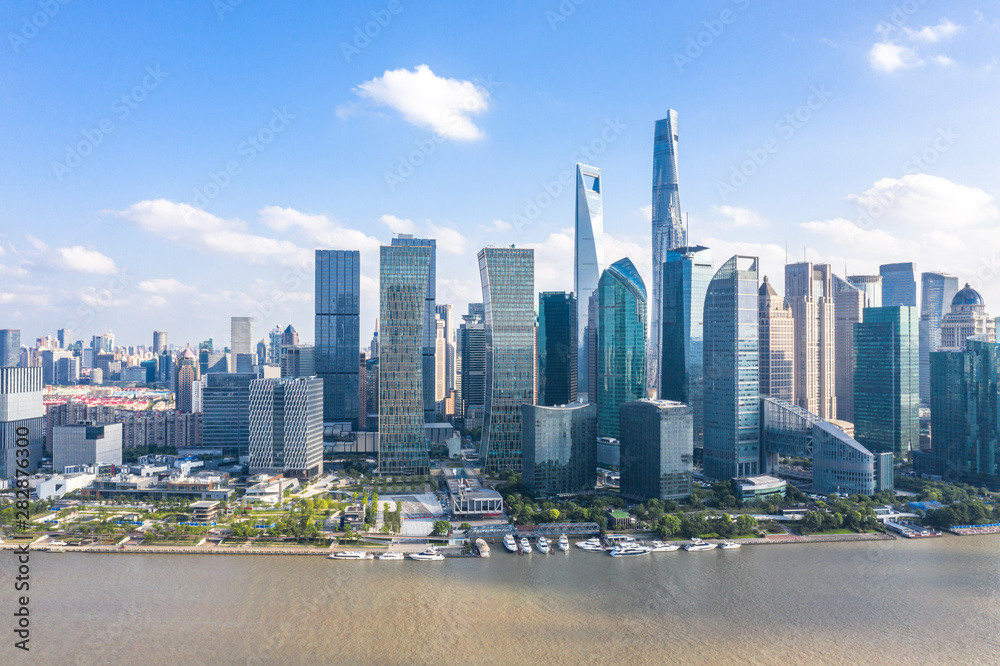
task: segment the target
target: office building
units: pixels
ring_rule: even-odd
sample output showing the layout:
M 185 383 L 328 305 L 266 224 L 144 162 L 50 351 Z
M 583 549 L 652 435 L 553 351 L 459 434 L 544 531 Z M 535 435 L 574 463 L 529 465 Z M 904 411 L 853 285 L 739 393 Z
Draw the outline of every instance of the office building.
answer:
M 154 355 L 158 355 L 168 350 L 168 339 L 166 331 L 153 331 L 152 344 L 151 350 Z
M 484 300 L 486 343 L 486 400 L 480 458 L 486 471 L 492 473 L 507 469 L 521 471 L 521 404 L 535 404 L 535 365 L 534 250 L 511 247 L 483 248 L 478 255 Z
M 45 414 L 42 369 L 37 367 L 0 367 L 0 479 L 10 479 L 20 469 L 29 474 L 37 470 L 43 453 L 44 420 Z M 27 449 L 27 463 L 17 464 L 26 457 L 17 451 Z
M 270 471 L 301 479 L 309 479 L 322 473 L 323 441 L 323 380 L 317 377 L 304 378 L 256 379 L 249 383 L 249 465 L 251 473 Z
M 690 406 L 674 401 L 643 399 L 621 404 L 620 471 L 620 488 L 622 496 L 641 501 L 652 499 L 671 500 L 686 498 L 691 495 L 693 484 L 693 415 Z
M 995 341 L 995 322 L 985 310 L 984 300 L 978 292 L 967 283 L 964 288 L 957 292 L 952 299 L 950 312 L 943 315 L 940 326 L 940 341 L 939 350 L 959 350 L 964 349 L 967 338 L 974 336 L 984 336 L 987 341 L 991 342 Z
M 862 291 L 865 295 L 865 307 L 882 307 L 882 275 L 853 275 L 846 278 L 848 282 Z
M 205 385 L 202 390 L 203 432 L 203 447 L 211 449 L 221 449 L 224 456 L 236 456 L 247 455 L 249 442 L 249 397 L 250 383 L 257 379 L 257 375 L 250 373 L 211 373 L 205 376 Z
M 766 275 L 759 290 L 758 303 L 759 343 L 759 392 L 761 396 L 768 396 L 791 402 L 794 398 L 794 321 L 791 310 L 770 283 Z
M 58 473 L 63 473 L 67 467 L 104 463 L 118 466 L 122 465 L 122 423 L 97 424 L 93 423 L 54 426 L 52 447 L 53 457 L 53 470 Z
M 539 294 L 538 327 L 538 404 L 545 406 L 565 405 L 576 401 L 578 388 L 576 355 L 578 340 L 577 302 L 574 294 L 565 292 L 543 292 Z
M 880 308 L 866 308 L 863 314 L 863 322 L 854 326 L 854 413 L 855 437 L 865 448 L 874 453 L 890 452 L 901 462 L 911 451 L 920 449 L 919 436 L 919 363 L 918 316 L 916 307 L 898 306 L 884 306 Z
M 323 422 L 349 424 L 352 429 L 357 429 L 360 417 L 358 356 L 360 351 L 360 251 L 336 250 L 317 250 L 315 254 L 315 333 L 314 366 L 316 375 L 323 380 Z
M 231 317 L 231 338 L 230 351 L 236 357 L 241 354 L 250 355 L 255 353 L 253 342 L 253 317 Z
M 680 248 L 687 247 L 687 235 L 682 222 L 679 190 L 677 153 L 678 147 L 678 112 L 671 109 L 665 118 L 656 122 L 654 131 L 651 224 L 652 230 L 652 262 L 653 270 L 652 303 L 650 320 L 649 371 L 649 388 L 660 389 L 663 383 L 661 363 L 666 363 L 667 352 L 663 350 L 664 342 L 661 338 L 665 330 L 661 317 L 666 311 L 663 264 L 668 261 L 668 253 L 673 250 L 683 254 Z M 711 279 L 710 274 L 704 283 Z
M 444 323 L 445 355 L 445 392 L 456 390 L 457 374 L 457 332 L 453 304 L 441 304 L 436 306 L 435 312 Z
M 80 358 L 75 356 L 65 356 L 57 359 L 56 364 L 56 383 L 65 386 L 70 386 L 78 384 L 80 379 Z M 145 383 L 151 383 L 148 368 L 145 379 Z M 155 381 L 155 368 L 154 373 L 153 381 Z M 155 360 L 148 362 L 155 364 Z
M 486 400 L 486 335 L 484 313 L 481 303 L 471 303 L 468 309 L 468 314 L 463 315 L 463 322 L 459 329 L 459 353 L 461 361 L 461 399 L 464 416 L 464 427 L 468 429 L 481 428 L 483 424 Z M 574 342 L 574 363 L 575 361 L 575 340 Z
M 275 364 L 280 364 L 281 347 L 283 346 L 284 332 L 280 326 L 277 326 L 269 331 L 266 341 L 262 339 L 257 345 L 258 365 Z
M 0 367 L 15 367 L 19 365 L 20 361 L 20 329 L 0 329 Z
M 423 382 L 422 386 L 424 403 L 423 412 L 425 423 L 435 422 L 437 402 L 435 398 L 436 354 L 436 344 L 437 330 L 435 322 L 436 314 L 436 239 L 418 239 L 408 234 L 400 234 L 391 241 L 392 246 L 427 247 L 430 251 L 430 261 L 427 269 L 428 273 L 425 289 L 422 335 L 423 357 L 422 355 Z
M 59 384 L 57 371 L 59 359 L 73 358 L 73 352 L 58 349 L 42 349 L 40 354 L 41 358 L 41 366 L 43 370 L 43 382 L 48 385 Z
M 178 356 L 176 364 L 177 369 L 175 399 L 176 409 L 181 412 L 194 412 L 194 394 L 193 384 L 200 379 L 200 370 L 197 358 L 191 348 L 185 348 L 182 353 Z
M 435 402 L 436 406 L 435 411 L 436 416 L 442 412 L 442 404 L 446 394 L 447 386 L 446 369 L 447 371 L 447 356 L 446 325 L 441 316 L 436 314 L 435 317 L 435 329 L 436 333 L 435 342 L 435 369 L 434 380 Z M 436 417 L 433 421 L 439 420 Z
M 293 378 L 310 377 L 316 375 L 315 366 L 315 347 L 311 345 L 282 345 L 280 352 L 280 377 L 285 378 Z
M 604 244 L 603 205 L 600 169 L 582 164 L 576 164 L 576 191 L 574 265 L 574 291 L 578 305 L 578 345 L 577 358 L 578 392 L 581 398 L 587 399 L 585 393 L 590 385 L 588 360 L 590 355 L 586 334 L 588 323 L 588 308 L 591 296 L 595 293 L 605 265 Z
M 804 409 L 827 419 L 836 417 L 835 356 L 835 319 L 832 271 L 829 265 L 815 265 L 810 262 L 802 262 L 785 266 L 785 299 L 791 310 L 795 326 L 794 402 Z
M 930 393 L 929 353 L 939 350 L 941 339 L 941 320 L 947 308 L 959 289 L 957 276 L 939 272 L 923 272 L 921 276 L 921 302 L 919 331 L 920 399 L 922 404 L 929 404 Z
M 835 320 L 835 389 L 837 401 L 836 419 L 853 423 L 854 415 L 854 407 L 853 336 L 855 324 L 861 323 L 864 309 L 871 306 L 867 293 L 850 282 L 834 275 L 833 281 Z
M 428 284 L 435 249 L 429 244 L 395 244 L 380 247 L 379 384 L 378 430 L 379 434 L 378 470 L 382 475 L 429 474 L 428 446 L 424 430 L 425 416 L 426 346 L 428 342 L 427 327 L 433 323 L 433 307 L 429 318 L 426 308 L 427 295 L 432 292 Z M 434 354 L 430 355 L 432 372 Z
M 653 327 L 660 331 L 660 349 L 659 364 L 660 372 L 659 399 L 683 402 L 692 407 L 694 442 L 699 449 L 703 443 L 703 392 L 704 304 L 708 286 L 715 273 L 710 249 L 703 246 L 685 246 L 666 251 L 663 265 L 654 263 L 654 275 L 661 266 L 662 271 L 659 302 L 663 305 L 659 317 L 660 324 Z M 660 306 L 654 303 L 653 310 L 654 315 Z
M 916 280 L 916 268 L 914 263 L 895 263 L 881 265 L 879 271 L 882 278 L 882 300 L 881 305 L 889 307 L 896 306 L 917 307 Z
M 631 260 L 623 257 L 603 272 L 599 283 L 597 301 L 598 324 L 597 337 L 597 376 L 598 436 L 618 438 L 619 434 L 619 408 L 624 403 L 640 400 L 646 396 L 647 306 L 645 284 Z
M 63 349 L 69 349 L 73 344 L 72 335 L 73 337 L 73 330 L 64 328 L 62 329 L 57 329 L 57 338 L 59 343 L 59 347 Z
M 560 406 L 522 405 L 522 440 L 523 444 L 522 483 L 529 493 L 537 497 L 548 497 L 594 491 L 596 484 L 596 405 L 576 402 Z
M 758 288 L 758 258 L 737 255 L 728 260 L 715 274 L 707 291 L 704 312 L 704 440 L 703 469 L 706 476 L 717 479 L 728 479 L 757 475 L 760 467 L 759 426 L 759 331 L 757 306 Z

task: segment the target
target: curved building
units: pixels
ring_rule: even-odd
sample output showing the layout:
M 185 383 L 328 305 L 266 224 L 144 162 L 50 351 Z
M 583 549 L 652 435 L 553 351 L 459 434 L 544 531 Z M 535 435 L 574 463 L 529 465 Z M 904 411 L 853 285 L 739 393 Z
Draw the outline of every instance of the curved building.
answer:
M 985 336 L 987 341 L 992 342 L 995 338 L 995 321 L 989 317 L 985 310 L 985 303 L 980 293 L 966 283 L 964 288 L 958 291 L 951 301 L 951 311 L 942 317 L 940 328 L 940 349 L 954 351 L 964 349 L 968 338 L 974 336 Z
M 594 490 L 596 483 L 596 405 L 576 402 L 560 406 L 522 405 L 522 433 L 523 451 L 522 478 L 524 487 L 534 496 L 551 496 L 589 492 Z

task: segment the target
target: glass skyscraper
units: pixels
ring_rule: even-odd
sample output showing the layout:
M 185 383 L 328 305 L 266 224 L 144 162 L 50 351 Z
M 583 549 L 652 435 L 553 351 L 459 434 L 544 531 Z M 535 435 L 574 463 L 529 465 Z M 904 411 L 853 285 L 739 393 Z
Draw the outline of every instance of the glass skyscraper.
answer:
M 661 353 L 659 395 L 661 399 L 683 402 L 692 406 L 694 446 L 701 447 L 703 440 L 703 320 L 705 295 L 714 274 L 712 258 L 709 248 L 702 246 L 684 246 L 666 252 L 662 264 L 654 263 L 654 271 L 662 269 L 660 302 L 663 311 L 657 317 L 658 303 L 654 302 L 651 317 L 654 321 L 650 332 L 651 339 L 657 329 L 655 321 L 660 321 L 659 349 Z M 651 343 L 650 350 L 656 349 L 656 345 Z
M 239 456 L 248 454 L 249 440 L 249 401 L 250 383 L 258 378 L 254 373 L 209 373 L 204 377 L 205 385 L 202 391 L 203 431 L 203 447 L 221 449 L 224 456 Z
M 524 454 L 522 478 L 524 487 L 534 496 L 554 496 L 562 494 L 592 492 L 596 484 L 596 405 L 576 402 L 572 404 L 559 406 L 522 405 L 522 437 Z
M 360 253 L 356 250 L 317 250 L 315 254 L 315 372 L 323 381 L 323 418 L 325 422 L 349 423 L 352 430 L 358 430 L 361 411 L 360 404 L 359 354 L 360 350 Z
M 654 498 L 662 500 L 682 499 L 691 495 L 693 484 L 693 460 L 692 409 L 687 405 L 674 401 L 644 399 L 621 404 L 620 463 L 621 494 L 625 497 L 642 501 Z
M 481 427 L 483 423 L 486 398 L 486 335 L 482 303 L 469 303 L 468 314 L 463 315 L 463 322 L 458 331 L 459 353 L 461 369 L 461 389 L 462 407 L 464 414 L 464 426 L 469 429 Z
M 43 453 L 43 442 L 46 424 L 46 412 L 44 404 L 44 388 L 42 367 L 0 367 L 0 479 L 11 479 L 19 472 L 31 474 L 38 469 Z M 25 451 L 27 456 L 26 466 L 20 467 L 17 462 L 24 459 Z
M 486 342 L 486 399 L 481 453 L 484 469 L 488 472 L 510 469 L 520 472 L 522 461 L 522 437 L 521 404 L 535 404 L 535 365 L 534 250 L 511 247 L 501 248 L 484 248 L 478 254 L 484 302 Z
M 379 374 L 379 472 L 384 475 L 409 475 L 429 473 L 428 443 L 425 432 L 425 384 L 428 380 L 433 397 L 433 353 L 429 378 L 425 366 L 426 329 L 433 326 L 431 342 L 436 331 L 433 307 L 427 318 L 426 299 L 434 250 L 430 244 L 394 244 L 380 247 Z
M 624 403 L 644 399 L 646 392 L 647 308 L 645 284 L 630 259 L 624 257 L 604 271 L 598 286 L 597 373 L 598 437 L 619 437 L 619 408 Z
M 649 387 L 659 389 L 662 385 L 662 363 L 666 362 L 668 352 L 661 350 L 661 337 L 663 330 L 660 319 L 664 309 L 662 281 L 664 277 L 660 267 L 668 260 L 668 252 L 687 246 L 687 235 L 682 222 L 679 192 L 677 155 L 678 143 L 678 112 L 670 109 L 666 118 L 655 122 L 653 158 L 652 197 L 652 257 L 653 275 L 651 321 L 649 353 Z
M 20 329 L 0 329 L 0 367 L 15 367 L 19 365 L 20 359 Z
M 728 260 L 715 274 L 707 291 L 704 309 L 704 445 L 703 464 L 704 474 L 710 478 L 725 479 L 755 475 L 760 471 L 759 390 L 758 258 L 738 255 Z
M 430 256 L 424 306 L 424 318 L 422 338 L 423 398 L 424 402 L 423 413 L 425 422 L 434 422 L 437 409 L 435 395 L 437 326 L 435 322 L 436 316 L 436 239 L 419 239 L 407 234 L 400 234 L 390 242 L 392 246 L 426 247 L 430 249 Z
M 854 325 L 861 322 L 864 309 L 871 306 L 867 301 L 867 292 L 834 274 L 833 281 L 835 316 L 835 388 L 837 400 L 836 419 L 854 423 L 854 400 L 853 341 Z
M 581 397 L 587 397 L 588 385 L 588 366 L 589 350 L 587 333 L 589 299 L 596 290 L 605 264 L 603 233 L 603 205 L 600 169 L 577 163 L 574 263 L 574 290 L 578 306 L 578 320 L 577 329 L 578 339 L 577 362 L 578 391 Z
M 577 303 L 574 294 L 565 292 L 541 292 L 539 296 L 538 337 L 538 404 L 546 406 L 565 405 L 575 401 L 577 397 L 577 370 L 576 355 L 578 335 Z
M 254 353 L 253 340 L 253 317 L 231 317 L 231 334 L 230 349 L 235 359 L 240 354 L 250 355 Z
M 921 304 L 919 330 L 920 403 L 927 405 L 930 401 L 930 379 L 929 354 L 938 350 L 941 343 L 941 333 L 940 326 L 942 318 L 959 288 L 957 276 L 939 272 L 923 272 L 921 276 Z
M 919 369 L 918 316 L 916 307 L 901 306 L 864 309 L 862 323 L 854 325 L 854 410 L 855 438 L 872 453 L 892 452 L 899 462 L 912 451 L 919 451 Z
M 907 262 L 881 265 L 879 270 L 882 277 L 882 306 L 902 306 L 917 307 L 916 280 L 916 268 L 914 263 Z

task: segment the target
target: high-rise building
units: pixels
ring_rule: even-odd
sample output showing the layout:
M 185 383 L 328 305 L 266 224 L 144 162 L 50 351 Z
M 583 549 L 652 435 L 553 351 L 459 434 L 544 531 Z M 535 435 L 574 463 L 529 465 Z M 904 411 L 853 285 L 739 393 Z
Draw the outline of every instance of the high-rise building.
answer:
M 379 386 L 379 357 L 365 359 L 365 402 L 363 407 L 365 418 L 362 422 L 364 429 L 370 432 L 378 432 Z
M 923 272 L 921 276 L 921 302 L 919 332 L 920 377 L 920 400 L 922 404 L 929 404 L 930 395 L 929 353 L 939 350 L 941 334 L 941 321 L 947 307 L 959 289 L 957 277 L 946 273 L 936 272 Z
M 534 351 L 535 340 L 534 275 L 534 249 L 484 247 L 478 255 L 484 302 L 486 342 L 486 400 L 480 457 L 487 472 L 495 472 L 506 469 L 520 471 L 522 458 L 521 428 L 521 404 L 535 404 Z
M 917 307 L 916 270 L 915 264 L 909 262 L 880 265 L 880 274 L 882 278 L 882 307 L 900 306 Z
M 107 423 L 103 424 L 88 423 L 54 426 L 52 447 L 53 457 L 53 470 L 58 473 L 62 473 L 66 467 L 104 463 L 120 466 L 122 462 L 122 443 L 123 427 L 121 423 Z
M 72 336 L 74 332 L 70 329 L 57 329 L 57 339 L 58 339 L 60 348 L 67 349 L 73 344 Z
M 626 257 L 612 264 L 602 275 L 598 287 L 597 377 L 598 437 L 619 437 L 619 408 L 624 403 L 643 399 L 646 395 L 647 307 L 645 284 L 631 260 Z
M 854 417 L 854 399 L 853 344 L 854 326 L 862 321 L 863 312 L 866 307 L 873 307 L 869 302 L 867 293 L 850 282 L 834 275 L 833 280 L 835 319 L 835 389 L 837 401 L 837 411 L 835 417 L 840 420 L 853 423 Z
M 920 450 L 919 433 L 919 321 L 916 307 L 902 306 L 885 306 L 865 309 L 862 323 L 854 325 L 854 412 L 855 438 L 872 453 L 892 452 L 899 462 L 912 451 Z
M 0 329 L 0 367 L 15 367 L 19 365 L 20 361 L 20 348 L 21 346 L 19 329 Z
M 560 406 L 522 405 L 522 438 L 524 454 L 522 468 L 522 483 L 533 496 L 540 497 L 589 492 L 594 490 L 596 483 L 596 405 L 575 402 Z
M 661 269 L 659 304 L 663 305 L 658 317 L 659 326 L 653 325 L 659 332 L 659 399 L 683 402 L 692 407 L 694 440 L 696 448 L 703 444 L 703 363 L 704 329 L 703 320 L 705 296 L 714 272 L 711 250 L 703 246 L 684 246 L 665 252 L 662 266 L 654 263 L 654 273 Z M 652 319 L 660 306 L 654 303 Z
M 660 318 L 665 310 L 662 266 L 668 259 L 668 251 L 675 250 L 683 254 L 680 249 L 687 246 L 687 235 L 682 222 L 679 193 L 677 156 L 678 146 L 678 113 L 671 109 L 665 118 L 655 123 L 653 157 L 652 200 L 652 256 L 653 274 L 649 361 L 649 388 L 660 389 L 663 383 L 661 364 L 666 362 L 666 352 L 662 348 L 661 336 L 665 331 Z
M 434 323 L 433 307 L 429 318 L 426 308 L 434 249 L 430 244 L 395 243 L 380 248 L 379 373 L 379 400 L 378 417 L 379 439 L 379 473 L 386 475 L 428 474 L 429 470 L 428 444 L 425 433 L 425 381 L 433 381 L 433 372 L 425 373 L 427 341 L 435 338 L 425 330 Z M 430 357 L 433 371 L 433 353 Z M 433 397 L 433 382 L 430 388 Z
M 865 295 L 865 307 L 882 307 L 882 275 L 853 275 L 846 278 L 848 282 L 862 291 Z
M 175 402 L 177 411 L 184 412 L 194 412 L 194 398 L 192 385 L 200 379 L 200 369 L 197 358 L 191 348 L 185 348 L 182 353 L 178 356 L 176 364 L 176 397 Z
M 299 345 L 299 335 L 296 329 L 290 324 L 283 330 L 281 344 L 284 345 L 295 346 Z
M 436 306 L 436 314 L 444 321 L 445 327 L 444 335 L 445 339 L 446 367 L 445 365 L 446 392 L 456 389 L 457 375 L 457 332 L 453 304 L 441 304 Z
M 577 328 L 578 323 L 576 298 L 574 294 L 565 292 L 543 292 L 539 294 L 538 335 L 538 404 L 545 406 L 565 405 L 576 401 L 578 388 L 576 355 L 578 340 Z
M 931 425 L 933 454 L 945 479 L 986 486 L 992 489 L 1000 488 L 1000 411 L 997 407 L 997 397 L 1000 393 L 1000 345 L 987 340 L 984 334 L 965 341 L 965 350 L 930 352 L 931 399 Z
M 239 354 L 253 355 L 255 352 L 253 341 L 253 317 L 231 317 L 231 334 L 230 349 L 235 358 Z
M 258 357 L 261 357 L 260 350 L 260 345 L 263 344 L 265 349 L 265 353 L 259 361 L 259 365 L 270 364 L 276 364 L 280 363 L 280 358 L 281 348 L 284 343 L 284 330 L 279 326 L 275 326 L 275 328 L 270 330 L 266 342 L 263 340 L 258 345 Z
M 940 327 L 940 342 L 939 349 L 946 350 L 960 350 L 964 348 L 966 339 L 973 336 L 985 336 L 986 341 L 995 342 L 995 321 L 986 313 L 984 301 L 981 295 L 967 283 L 964 288 L 957 292 L 951 300 L 951 310 L 942 317 Z
M 250 383 L 257 379 L 257 375 L 248 373 L 212 373 L 205 376 L 205 386 L 202 392 L 203 426 L 203 445 L 207 448 L 220 448 L 225 456 L 239 456 L 248 454 L 249 437 L 249 401 Z
M 323 380 L 323 418 L 325 422 L 350 424 L 351 429 L 357 429 L 360 415 L 358 357 L 360 350 L 360 252 L 347 250 L 317 250 L 315 254 L 315 374 Z
M 795 328 L 794 402 L 804 409 L 825 419 L 836 418 L 835 367 L 835 321 L 832 271 L 830 265 L 815 265 L 810 262 L 802 262 L 785 266 L 785 300 L 791 309 Z
M 154 355 L 158 355 L 168 350 L 168 337 L 166 331 L 153 331 L 152 344 L 152 348 L 151 350 Z
M 62 385 L 68 386 L 75 385 L 79 382 L 80 374 L 80 361 L 79 357 L 73 356 L 67 356 L 56 359 L 56 383 Z M 155 368 L 154 366 L 153 381 L 150 381 L 148 369 L 146 376 L 146 383 L 151 383 L 155 382 Z M 155 360 L 150 362 L 155 364 Z
M 437 406 L 444 400 L 447 389 L 447 380 L 446 376 L 447 366 L 447 358 L 446 325 L 441 316 L 436 314 L 435 317 L 435 329 L 436 333 L 435 344 L 435 373 L 434 378 L 435 402 Z M 441 413 L 441 409 L 436 407 L 435 414 Z
M 256 379 L 249 384 L 249 465 L 251 473 L 262 471 L 273 471 L 308 480 L 322 472 L 323 442 L 323 380 L 317 377 L 308 378 Z
M 589 395 L 596 404 L 598 389 L 598 315 L 599 311 L 598 302 L 598 291 L 595 291 L 590 297 L 588 305 L 588 322 L 586 331 L 587 371 L 587 390 L 585 395 L 581 398 L 580 385 L 578 376 L 578 399 L 584 399 Z
M 791 402 L 794 395 L 794 322 L 791 310 L 770 283 L 766 275 L 758 293 L 759 351 L 759 392 L 761 396 L 767 396 Z
M 43 379 L 44 383 L 50 385 L 59 383 L 57 373 L 58 363 L 60 359 L 69 358 L 73 356 L 72 352 L 59 349 L 43 349 L 40 354 L 41 358 L 41 366 L 43 370 Z
M 468 315 L 463 315 L 463 323 L 459 329 L 459 353 L 461 360 L 461 397 L 464 415 L 464 427 L 470 429 L 479 428 L 483 426 L 486 398 L 486 334 L 483 308 L 481 303 L 469 303 Z
M 436 239 L 419 239 L 407 234 L 401 234 L 392 239 L 391 246 L 400 246 L 426 247 L 430 248 L 430 258 L 424 305 L 422 336 L 423 354 L 422 360 L 423 376 L 423 396 L 424 404 L 423 413 L 425 422 L 434 422 L 436 413 L 435 384 L 436 367 L 435 363 L 437 330 L 435 322 L 436 312 Z
M 703 467 L 705 476 L 718 479 L 752 476 L 759 473 L 761 456 L 759 436 L 759 389 L 758 258 L 736 255 L 722 265 L 709 284 L 704 306 L 704 442 Z
M 693 415 L 690 406 L 674 401 L 643 399 L 621 404 L 620 463 L 620 487 L 622 496 L 641 501 L 652 499 L 671 500 L 684 498 L 691 495 L 693 486 Z
M 310 377 L 316 375 L 315 366 L 315 347 L 311 345 L 283 345 L 280 354 L 280 372 L 282 378 L 295 378 Z
M 578 392 L 581 398 L 588 398 L 585 394 L 589 386 L 589 349 L 587 341 L 588 309 L 590 298 L 596 290 L 605 265 L 604 243 L 603 204 L 600 169 L 577 163 L 576 174 L 575 243 L 574 250 L 574 290 L 578 306 L 578 343 L 577 360 Z M 594 401 L 594 396 L 589 396 L 590 401 Z
M 0 480 L 14 477 L 18 469 L 30 474 L 37 470 L 42 458 L 45 413 L 42 369 L 38 367 L 0 367 Z M 27 463 L 17 464 L 26 457 L 20 450 L 27 450 Z

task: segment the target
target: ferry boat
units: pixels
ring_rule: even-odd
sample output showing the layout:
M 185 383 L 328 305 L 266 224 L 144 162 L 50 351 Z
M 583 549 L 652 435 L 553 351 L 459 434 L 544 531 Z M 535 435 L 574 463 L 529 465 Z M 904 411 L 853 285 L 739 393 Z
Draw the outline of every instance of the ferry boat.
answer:
M 730 541 L 727 540 L 720 545 L 719 548 L 725 550 L 735 549 L 739 549 L 742 544 Z
M 536 542 L 539 552 L 543 554 L 550 554 L 551 549 L 547 540 L 544 536 L 539 536 Z
M 566 535 L 564 534 L 560 536 L 558 543 L 558 548 L 562 551 L 567 551 L 569 548 L 569 541 Z
M 435 546 L 431 545 L 427 550 L 419 553 L 412 553 L 408 556 L 412 559 L 420 561 L 443 561 L 445 558 Z
M 676 544 L 659 541 L 653 541 L 651 545 L 652 545 L 652 552 L 670 552 L 675 551 L 680 549 L 680 546 L 676 545 Z
M 524 554 L 529 554 L 533 551 L 526 537 L 521 537 L 519 544 L 520 551 Z
M 378 558 L 380 560 L 390 560 L 395 561 L 404 560 L 404 553 L 400 552 L 387 551 L 379 555 Z
M 503 544 L 509 552 L 516 553 L 518 549 L 517 544 L 513 535 L 507 534 L 503 539 Z
M 705 551 L 715 549 L 718 545 L 714 543 L 709 543 L 697 538 L 693 538 L 691 543 L 685 545 L 684 549 L 689 552 L 698 551 Z
M 612 557 L 625 557 L 647 555 L 651 553 L 652 549 L 643 545 L 630 543 L 617 546 L 609 552 Z
M 588 552 L 602 552 L 604 549 L 599 538 L 595 537 L 586 541 L 575 544 L 580 548 Z
M 329 556 L 330 559 L 359 560 L 367 560 L 374 559 L 374 555 L 370 554 L 365 551 L 343 551 L 337 552 Z

